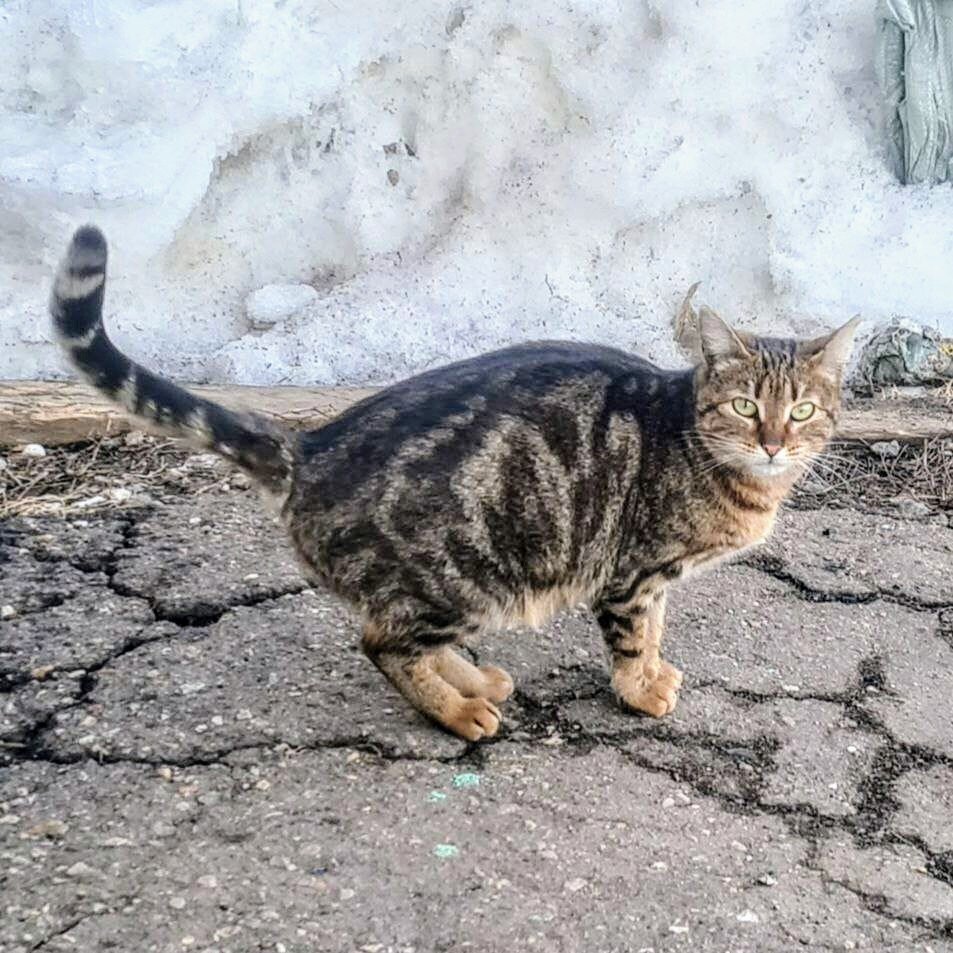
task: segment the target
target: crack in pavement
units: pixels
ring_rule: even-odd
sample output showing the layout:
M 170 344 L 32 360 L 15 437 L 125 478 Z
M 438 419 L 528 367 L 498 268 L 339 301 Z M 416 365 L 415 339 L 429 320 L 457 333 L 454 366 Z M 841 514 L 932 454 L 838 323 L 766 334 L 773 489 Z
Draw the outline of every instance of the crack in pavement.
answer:
M 648 738 L 684 755 L 680 763 L 666 765 L 629 749 L 626 757 L 643 769 L 663 772 L 675 780 L 687 782 L 697 793 L 717 799 L 726 809 L 783 816 L 796 836 L 816 839 L 820 832 L 835 830 L 849 833 L 859 846 L 915 842 L 887 830 L 899 806 L 891 793 L 898 779 L 911 769 L 951 763 L 951 759 L 922 747 L 900 743 L 874 715 L 860 705 L 870 689 L 887 691 L 880 659 L 872 657 L 862 661 L 854 690 L 842 693 L 761 693 L 719 686 L 730 695 L 759 705 L 772 700 L 819 701 L 841 705 L 854 722 L 879 736 L 883 743 L 859 788 L 860 798 L 856 817 L 828 816 L 809 803 L 770 804 L 763 800 L 766 775 L 777 768 L 775 757 L 780 743 L 774 738 L 734 739 L 712 734 L 674 731 L 662 724 L 638 731 L 588 731 L 550 711 L 554 706 L 537 702 L 528 688 L 518 689 L 513 698 L 521 712 L 522 731 L 537 743 L 559 733 L 569 752 L 582 752 L 601 744 L 619 749 Z M 125 655 L 152 642 L 176 637 L 178 631 L 150 638 L 131 638 L 84 672 L 76 701 L 52 711 L 37 722 L 17 754 L 20 759 L 72 765 L 89 759 L 102 763 L 130 763 L 154 766 L 195 767 L 227 763 L 226 758 L 241 751 L 270 750 L 281 747 L 316 751 L 348 747 L 388 760 L 432 760 L 445 763 L 464 761 L 479 765 L 487 748 L 510 737 L 507 733 L 450 757 L 434 758 L 389 750 L 364 736 L 344 736 L 306 745 L 294 744 L 279 738 L 222 748 L 181 758 L 140 758 L 124 755 L 61 754 L 46 736 L 59 713 L 84 704 L 97 685 L 97 673 Z M 931 877 L 953 886 L 949 858 L 918 839 L 915 844 L 927 857 Z M 606 692 L 602 688 L 572 694 L 574 699 L 597 698 Z M 113 575 L 120 550 L 131 545 L 132 533 L 127 530 L 112 562 Z M 713 768 L 697 763 L 700 753 L 716 758 Z M 564 671 L 578 672 L 587 670 L 583 664 L 560 665 Z M 726 791 L 726 777 L 734 784 L 737 794 Z M 266 597 L 252 601 L 258 605 L 271 599 Z
M 89 703 L 98 686 L 100 673 L 142 646 L 182 636 L 184 630 L 211 626 L 233 609 L 259 605 L 306 590 L 306 584 L 247 594 L 205 609 L 170 610 L 158 599 L 116 582 L 123 555 L 141 545 L 138 515 L 122 519 L 120 538 L 112 550 L 93 559 L 49 558 L 67 563 L 83 572 L 104 574 L 110 591 L 123 598 L 144 599 L 156 621 L 176 625 L 176 630 L 146 637 L 132 636 L 82 671 L 75 700 L 38 718 L 15 757 L 18 761 L 42 761 L 65 766 L 88 762 L 178 768 L 235 767 L 232 756 L 247 752 L 356 750 L 386 762 L 429 762 L 483 767 L 496 744 L 507 742 L 546 743 L 558 736 L 560 744 L 548 749 L 557 757 L 577 757 L 600 745 L 612 748 L 638 769 L 663 775 L 718 803 L 726 812 L 779 817 L 794 837 L 809 845 L 808 866 L 823 882 L 851 892 L 873 914 L 922 929 L 935 938 L 953 938 L 953 920 L 914 916 L 891 909 L 891 898 L 830 874 L 821 863 L 821 844 L 832 834 L 846 834 L 859 848 L 907 845 L 923 854 L 928 877 L 953 888 L 953 852 L 933 850 L 921 835 L 898 834 L 890 828 L 900 807 L 896 794 L 897 782 L 913 769 L 953 765 L 953 758 L 923 746 L 901 742 L 864 703 L 873 692 L 890 695 L 881 658 L 874 655 L 860 661 L 853 685 L 843 692 L 760 692 L 728 687 L 711 680 L 696 687 L 715 687 L 739 701 L 757 705 L 775 702 L 822 702 L 839 706 L 852 723 L 877 738 L 877 745 L 857 789 L 856 815 L 843 816 L 827 813 L 814 804 L 796 799 L 780 803 L 766 800 L 768 777 L 778 770 L 781 740 L 768 734 L 740 738 L 702 731 L 687 731 L 641 720 L 633 729 L 588 729 L 559 710 L 568 700 L 591 700 L 606 696 L 606 688 L 590 686 L 590 666 L 576 662 L 556 666 L 586 689 L 562 692 L 557 700 L 537 698 L 532 682 L 515 691 L 516 731 L 506 727 L 500 736 L 443 757 L 410 752 L 374 742 L 373 736 L 340 734 L 310 744 L 293 743 L 279 738 L 228 745 L 180 757 L 150 757 L 60 751 L 51 731 L 61 713 Z M 921 612 L 939 613 L 939 636 L 953 645 L 953 605 L 936 605 L 881 590 L 869 595 L 830 592 L 812 587 L 786 570 L 783 561 L 774 557 L 748 558 L 740 563 L 777 579 L 806 601 L 856 605 L 882 600 Z M 32 948 L 38 949 L 97 913 L 84 914 Z M 27 673 L 13 671 L 17 688 L 34 679 Z
M 777 739 L 766 737 L 736 739 L 703 732 L 678 732 L 654 723 L 643 731 L 581 731 L 577 723 L 560 717 L 551 707 L 537 704 L 525 690 L 515 700 L 529 720 L 521 720 L 520 731 L 529 733 L 529 742 L 543 742 L 557 732 L 563 739 L 561 754 L 571 757 L 587 753 L 597 746 L 613 747 L 639 768 L 664 775 L 719 803 L 726 810 L 751 815 L 763 814 L 781 818 L 794 836 L 809 844 L 813 858 L 805 865 L 824 880 L 856 895 L 870 913 L 925 930 L 933 938 L 953 938 L 953 921 L 911 916 L 892 910 L 888 899 L 828 874 L 816 858 L 821 837 L 835 831 L 849 834 L 860 847 L 905 843 L 917 847 L 926 858 L 928 875 L 953 887 L 953 857 L 931 849 L 921 838 L 897 835 L 886 829 L 898 806 L 891 795 L 894 782 L 911 768 L 950 762 L 948 758 L 900 744 L 881 727 L 880 732 L 886 741 L 861 788 L 862 796 L 856 817 L 828 816 L 809 803 L 776 804 L 763 801 L 765 775 L 776 768 Z M 151 767 L 196 768 L 214 766 L 231 767 L 229 756 L 240 752 L 358 750 L 384 761 L 428 761 L 468 765 L 480 771 L 494 745 L 509 740 L 507 733 L 496 739 L 469 746 L 457 756 L 439 757 L 411 754 L 387 749 L 364 736 L 343 736 L 308 745 L 292 744 L 276 739 L 267 743 L 232 745 L 207 753 L 176 759 L 154 759 L 123 756 L 60 756 L 53 749 L 32 751 L 31 757 L 62 765 L 94 761 L 107 764 L 136 764 Z M 668 764 L 631 746 L 646 740 L 661 742 L 683 758 Z M 859 677 L 856 692 L 840 700 L 846 708 L 856 703 L 866 679 Z M 700 753 L 716 755 L 716 763 L 708 770 L 697 761 Z M 724 776 L 731 776 L 738 784 L 738 793 L 726 792 Z M 874 727 L 877 721 L 871 718 L 866 727 Z
M 306 744 L 276 738 L 263 741 L 230 745 L 203 753 L 174 758 L 153 758 L 111 754 L 106 752 L 61 754 L 51 749 L 34 750 L 22 756 L 22 761 L 35 761 L 64 766 L 88 763 L 115 765 L 126 764 L 156 767 L 175 767 L 182 768 L 215 766 L 230 767 L 229 756 L 250 751 L 316 752 L 330 750 L 354 750 L 374 755 L 383 761 L 398 762 L 429 762 L 449 764 L 467 761 L 477 749 L 476 744 L 455 755 L 442 756 L 403 752 L 391 746 L 380 744 L 363 735 L 331 738 Z
M 102 570 L 106 574 L 108 588 L 118 596 L 143 599 L 149 606 L 156 620 L 170 622 L 182 628 L 201 628 L 215 624 L 232 609 L 260 605 L 287 595 L 297 595 L 310 587 L 302 580 L 299 584 L 283 587 L 272 587 L 263 591 L 242 595 L 220 602 L 194 604 L 190 609 L 171 609 L 163 605 L 160 598 L 153 594 L 140 591 L 133 587 L 121 584 L 116 579 L 119 569 L 119 557 L 121 552 L 135 550 L 138 540 L 139 524 L 148 513 L 144 512 L 135 517 L 131 516 L 123 523 L 121 543 L 105 558 Z
M 937 636 L 942 640 L 953 650 L 953 609 L 940 611 L 939 618 Z
M 726 810 L 752 815 L 764 814 L 781 818 L 793 835 L 807 842 L 816 851 L 821 837 L 834 831 L 848 834 L 859 848 L 907 844 L 915 847 L 925 855 L 927 875 L 953 889 L 953 852 L 935 851 L 920 837 L 897 834 L 888 828 L 900 806 L 894 796 L 895 783 L 910 770 L 938 765 L 953 766 L 953 758 L 918 745 L 911 745 L 897 740 L 877 717 L 861 706 L 870 689 L 886 691 L 881 659 L 873 655 L 860 663 L 854 688 L 846 692 L 804 697 L 787 693 L 763 694 L 722 688 L 728 693 L 759 704 L 771 701 L 817 700 L 840 705 L 852 722 L 880 738 L 882 743 L 858 789 L 860 796 L 855 815 L 841 816 L 825 814 L 809 802 L 779 803 L 764 801 L 767 775 L 778 768 L 775 758 L 781 743 L 769 736 L 735 739 L 703 732 L 674 730 L 662 723 L 651 722 L 637 730 L 591 731 L 560 715 L 555 704 L 541 704 L 524 688 L 513 695 L 530 722 L 522 726 L 537 743 L 558 734 L 569 756 L 587 753 L 596 745 L 605 745 L 621 752 L 638 767 L 663 774 L 702 795 L 714 799 Z M 934 938 L 953 938 L 953 920 L 908 917 L 889 911 L 886 897 L 881 906 L 874 897 L 867 908 L 873 912 L 929 930 Z M 633 746 L 647 739 L 667 746 L 675 753 L 674 764 Z M 714 755 L 717 761 L 712 767 L 698 762 L 697 754 Z M 507 740 L 505 736 L 482 743 L 487 748 Z M 863 891 L 851 890 L 862 898 Z
M 66 564 L 85 574 L 103 574 L 108 589 L 119 597 L 140 599 L 148 604 L 156 621 L 168 621 L 182 628 L 200 628 L 212 625 L 233 609 L 260 605 L 288 595 L 296 595 L 311 588 L 305 580 L 289 586 L 270 587 L 258 592 L 237 595 L 227 600 L 194 605 L 189 609 L 171 609 L 163 605 L 160 598 L 155 595 L 118 582 L 115 578 L 120 569 L 119 562 L 121 554 L 137 549 L 139 525 L 152 511 L 148 509 L 126 511 L 118 521 L 121 537 L 113 549 L 94 558 L 79 558 L 48 553 L 30 552 L 31 556 L 39 562 Z M 66 604 L 73 596 L 54 593 L 43 595 L 48 602 L 41 606 L 18 613 L 20 617 L 41 613 L 51 608 Z M 19 531 L 17 535 L 26 535 Z
M 915 611 L 932 613 L 953 608 L 953 601 L 932 602 L 919 599 L 906 594 L 887 591 L 876 586 L 876 592 L 868 593 L 853 593 L 839 592 L 816 588 L 785 568 L 786 564 L 780 557 L 762 554 L 744 556 L 735 563 L 765 574 L 787 585 L 804 601 L 815 603 L 834 603 L 846 605 L 859 605 L 882 601 Z
M 94 909 L 73 917 L 58 928 L 27 948 L 31 953 L 41 950 L 56 940 L 67 935 L 78 926 L 89 920 L 112 913 L 136 899 L 133 895 L 121 895 L 114 898 L 109 905 L 99 902 L 94 906 L 103 906 L 101 910 Z
M 866 891 L 847 880 L 831 875 L 821 867 L 807 862 L 806 866 L 820 876 L 822 882 L 840 887 L 857 897 L 868 911 L 889 920 L 903 923 L 926 931 L 921 939 L 953 939 L 953 919 L 936 919 L 899 913 L 891 910 L 889 898 L 884 894 L 871 891 Z
M 97 674 L 125 656 L 144 646 L 181 635 L 182 630 L 208 627 L 218 622 L 234 609 L 259 606 L 286 596 L 299 594 L 310 588 L 306 582 L 237 596 L 225 602 L 178 611 L 165 608 L 158 597 L 121 585 L 116 581 L 121 555 L 137 546 L 139 523 L 151 510 L 128 511 L 117 521 L 121 536 L 113 548 L 94 557 L 78 558 L 31 550 L 30 555 L 39 562 L 66 564 L 85 574 L 104 576 L 107 588 L 118 597 L 141 600 L 147 604 L 155 623 L 167 623 L 177 626 L 176 632 L 147 635 L 147 625 L 91 665 L 46 668 L 41 678 L 24 669 L 8 668 L 0 670 L 0 696 L 7 695 L 28 684 L 54 679 L 65 672 L 81 672 L 79 692 L 73 701 L 62 704 L 24 729 L 25 739 L 0 742 L 0 748 L 27 760 L 46 760 L 47 748 L 43 739 L 58 715 L 86 703 L 98 682 Z M 68 603 L 75 595 L 46 594 L 44 606 L 19 613 L 19 617 L 37 615 Z M 4 544 L 16 545 L 23 531 L 5 534 Z

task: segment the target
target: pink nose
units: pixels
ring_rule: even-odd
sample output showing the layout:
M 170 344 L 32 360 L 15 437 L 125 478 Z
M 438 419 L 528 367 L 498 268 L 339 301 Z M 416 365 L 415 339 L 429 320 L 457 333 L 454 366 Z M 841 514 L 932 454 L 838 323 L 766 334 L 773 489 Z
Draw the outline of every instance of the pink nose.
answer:
M 772 458 L 776 456 L 781 450 L 783 446 L 779 443 L 764 443 L 763 447 L 767 454 Z

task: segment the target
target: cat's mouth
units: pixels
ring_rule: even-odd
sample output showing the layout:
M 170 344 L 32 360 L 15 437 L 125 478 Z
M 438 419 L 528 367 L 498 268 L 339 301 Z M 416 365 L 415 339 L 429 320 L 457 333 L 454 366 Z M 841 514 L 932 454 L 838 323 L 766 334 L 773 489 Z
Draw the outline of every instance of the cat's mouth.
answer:
M 754 475 L 763 479 L 772 479 L 789 472 L 793 462 L 790 455 L 783 450 L 772 457 L 765 454 L 760 454 L 748 464 L 748 470 Z

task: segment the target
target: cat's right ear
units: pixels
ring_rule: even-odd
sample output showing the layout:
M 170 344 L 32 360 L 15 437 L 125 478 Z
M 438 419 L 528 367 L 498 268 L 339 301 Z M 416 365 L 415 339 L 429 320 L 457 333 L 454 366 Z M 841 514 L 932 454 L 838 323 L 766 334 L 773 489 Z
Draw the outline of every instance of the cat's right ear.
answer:
M 705 305 L 698 310 L 698 329 L 702 352 L 707 363 L 711 366 L 733 359 L 750 359 L 751 354 L 737 333 L 713 311 Z

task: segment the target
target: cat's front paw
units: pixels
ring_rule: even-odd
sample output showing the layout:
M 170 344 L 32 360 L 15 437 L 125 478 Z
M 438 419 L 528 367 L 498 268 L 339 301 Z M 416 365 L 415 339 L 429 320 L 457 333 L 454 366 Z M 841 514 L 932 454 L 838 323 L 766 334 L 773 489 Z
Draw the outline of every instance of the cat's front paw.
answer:
M 655 717 L 661 717 L 670 713 L 676 706 L 678 699 L 678 692 L 683 680 L 682 672 L 667 662 L 661 662 L 656 674 L 652 678 L 642 671 L 635 674 L 620 671 L 616 671 L 613 676 L 613 687 L 619 700 L 626 708 L 646 713 Z

